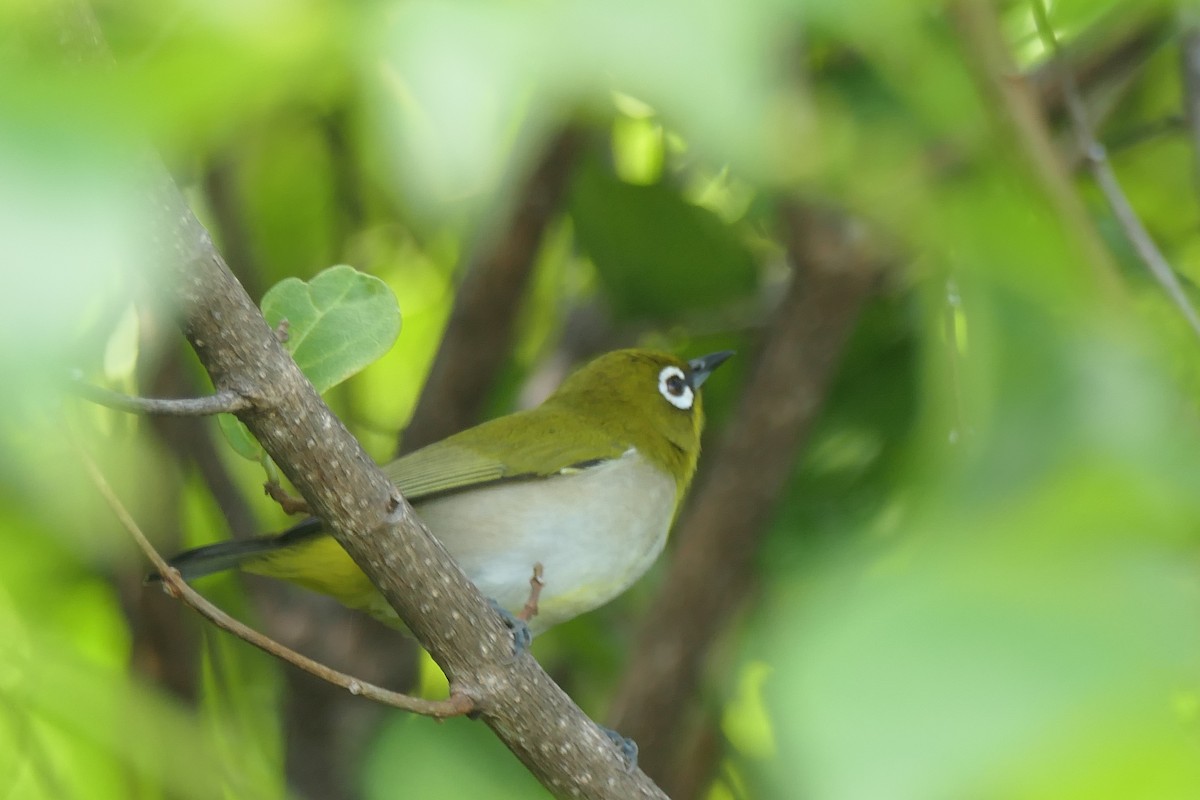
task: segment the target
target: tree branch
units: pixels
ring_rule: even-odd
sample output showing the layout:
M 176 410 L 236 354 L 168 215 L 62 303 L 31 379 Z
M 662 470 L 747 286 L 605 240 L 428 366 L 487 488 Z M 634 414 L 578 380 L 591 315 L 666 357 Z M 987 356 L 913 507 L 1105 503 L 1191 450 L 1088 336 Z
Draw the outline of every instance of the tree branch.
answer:
M 69 382 L 70 389 L 76 394 L 102 406 L 132 413 L 174 416 L 207 416 L 223 413 L 234 413 L 248 409 L 252 404 L 252 398 L 232 390 L 223 390 L 211 395 L 202 397 L 161 399 L 130 396 L 106 389 L 76 378 Z
M 497 614 L 425 526 L 375 462 L 321 400 L 227 266 L 158 158 L 147 157 L 147 227 L 164 269 L 157 275 L 159 293 L 180 311 L 182 328 L 218 393 L 228 390 L 256 401 L 237 415 L 402 619 L 460 693 L 474 700 L 479 716 L 547 789 L 557 796 L 590 799 L 666 797 L 642 772 L 631 768 L 603 730 L 590 720 L 525 651 L 514 656 L 512 636 Z M 78 61 L 107 62 L 109 57 L 96 21 L 84 0 L 65 0 L 53 10 L 63 29 L 59 38 Z
M 167 593 L 183 602 L 218 627 L 272 655 L 332 684 L 345 688 L 352 694 L 403 710 L 440 719 L 467 714 L 475 708 L 469 697 L 453 693 L 446 700 L 432 701 L 390 691 L 332 669 L 301 654 L 250 628 L 222 611 L 189 586 L 155 549 L 113 490 L 89 454 L 76 442 L 76 452 L 95 487 L 118 519 L 154 566 Z
M 509 357 L 523 300 L 548 227 L 560 212 L 579 147 L 579 133 L 568 127 L 549 140 L 543 147 L 502 229 L 478 241 L 467 256 L 451 314 L 413 415 L 398 438 L 398 451 L 406 453 L 478 423 L 483 403 Z M 305 686 L 303 709 L 296 708 L 292 719 L 303 719 L 304 739 L 289 736 L 289 769 L 304 770 L 305 778 L 297 785 L 315 785 L 310 796 L 326 798 L 347 790 L 327 785 L 348 768 L 341 755 L 356 748 L 346 737 L 361 737 L 375 726 L 361 724 L 361 716 L 372 713 L 340 693 Z M 402 651 L 391 637 L 362 637 L 352 659 L 358 672 L 396 663 Z M 343 631 L 361 624 L 361 614 L 342 607 L 329 608 L 323 623 L 336 625 Z M 338 126 L 330 126 L 330 141 L 342 144 Z M 338 180 L 342 196 L 353 196 L 345 180 Z M 349 727 L 345 719 L 352 714 L 357 723 Z
M 254 404 L 237 414 L 342 545 L 374 583 L 459 691 L 474 701 L 480 717 L 541 783 L 557 796 L 604 799 L 615 798 L 665 797 L 640 770 L 632 770 L 605 733 L 576 706 L 527 652 L 513 657 L 511 633 L 378 467 L 321 400 L 215 250 L 210 237 L 158 161 L 148 158 L 148 222 L 164 268 L 160 291 L 182 314 L 182 328 L 218 391 L 256 398 Z M 83 47 L 104 48 L 96 23 L 86 6 L 75 1 L 58 16 L 67 25 L 82 25 L 88 30 L 64 32 L 62 40 Z
M 1118 5 L 1076 36 L 1062 51 L 1062 64 L 1070 70 L 1093 112 L 1093 120 L 1112 111 L 1125 88 L 1161 46 L 1170 41 L 1174 33 L 1170 10 L 1166 4 L 1148 3 L 1138 6 L 1131 4 Z M 1064 111 L 1065 99 L 1057 65 L 1050 62 L 1043 62 L 1029 70 L 1025 78 L 1036 97 L 1037 105 L 1052 118 Z
M 1058 66 L 1058 72 L 1068 113 L 1080 150 L 1084 154 L 1089 170 L 1109 205 L 1119 225 L 1143 264 L 1183 315 L 1195 334 L 1200 338 L 1200 317 L 1188 298 L 1176 274 L 1158 248 L 1126 196 L 1107 158 L 1105 149 L 1096 137 L 1073 75 L 1062 63 L 1058 39 L 1050 24 L 1044 0 L 1031 0 L 1036 25 L 1040 36 Z
M 881 266 L 868 251 L 863 232 L 848 218 L 812 211 L 790 211 L 786 224 L 794 272 L 792 283 L 767 332 L 751 378 L 719 448 L 707 459 L 711 466 L 677 527 L 679 540 L 667 574 L 642 625 L 611 714 L 612 725 L 641 743 L 646 771 L 667 782 L 681 746 L 686 746 L 683 724 L 694 700 L 708 648 L 752 588 L 754 556 L 800 445 L 816 419 L 845 344 L 858 319 L 860 308 L 874 287 Z
M 1063 220 L 1065 233 L 1090 268 L 1104 299 L 1119 298 L 1123 292 L 1111 253 L 1097 235 L 1090 217 L 1073 183 L 1071 174 L 1053 138 L 1029 81 L 1016 68 L 1002 35 L 994 4 L 987 0 L 958 0 L 949 6 L 948 11 L 964 39 L 964 57 L 975 66 L 982 97 L 999 111 L 996 124 L 1010 133 L 1028 164 L 1031 177 L 1042 188 L 1058 219 Z
M 548 789 L 557 795 L 591 798 L 663 797 L 641 771 L 631 771 L 605 734 L 564 694 L 526 652 L 513 658 L 511 633 L 368 455 L 320 399 L 214 249 L 208 235 L 166 177 L 155 206 L 166 211 L 168 251 L 184 256 L 173 264 L 174 298 L 185 315 L 184 331 L 217 387 L 262 399 L 238 415 L 338 541 L 365 572 L 458 690 L 475 700 L 481 718 Z

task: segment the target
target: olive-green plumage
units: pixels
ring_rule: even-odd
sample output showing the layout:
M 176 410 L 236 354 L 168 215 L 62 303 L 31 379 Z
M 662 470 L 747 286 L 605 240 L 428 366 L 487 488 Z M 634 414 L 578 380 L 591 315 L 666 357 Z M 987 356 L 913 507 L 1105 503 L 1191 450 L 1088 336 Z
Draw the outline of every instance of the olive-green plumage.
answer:
M 704 419 L 698 388 L 711 371 L 731 354 L 723 352 L 688 362 L 664 352 L 634 349 L 604 354 L 569 377 L 541 406 L 481 424 L 385 465 L 387 474 L 482 591 L 514 613 L 523 604 L 535 562 L 543 565 L 545 584 L 538 614 L 531 626 L 536 632 L 608 601 L 640 576 L 656 558 L 696 468 Z M 341 547 L 313 519 L 277 536 L 223 543 L 182 554 L 171 562 L 188 578 L 232 567 L 296 582 L 393 623 L 395 614 Z
M 384 470 L 410 502 L 429 495 L 503 479 L 546 477 L 585 462 L 616 458 L 632 446 L 676 480 L 680 495 L 685 491 L 697 467 L 704 416 L 699 397 L 688 412 L 669 405 L 655 388 L 660 370 L 668 364 L 686 365 L 682 360 L 655 351 L 623 350 L 604 355 L 571 376 L 538 408 L 512 414 L 478 425 L 385 465 Z

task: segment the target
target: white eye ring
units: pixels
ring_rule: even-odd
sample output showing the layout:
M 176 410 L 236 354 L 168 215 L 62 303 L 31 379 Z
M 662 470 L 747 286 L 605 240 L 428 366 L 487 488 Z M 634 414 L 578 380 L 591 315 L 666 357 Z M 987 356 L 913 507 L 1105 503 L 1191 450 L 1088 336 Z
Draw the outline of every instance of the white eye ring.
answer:
M 683 370 L 675 366 L 667 366 L 662 369 L 659 375 L 658 387 L 660 392 L 665 399 L 677 408 L 684 410 L 688 410 L 692 408 L 694 400 L 694 393 Z

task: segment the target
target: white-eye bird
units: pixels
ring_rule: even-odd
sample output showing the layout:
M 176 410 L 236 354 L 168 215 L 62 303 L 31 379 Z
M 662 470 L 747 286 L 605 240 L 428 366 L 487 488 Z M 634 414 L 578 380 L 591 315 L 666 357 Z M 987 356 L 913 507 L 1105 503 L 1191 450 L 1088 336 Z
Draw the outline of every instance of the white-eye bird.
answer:
M 382 468 L 481 592 L 513 615 L 520 611 L 528 598 L 535 564 L 542 564 L 544 582 L 537 615 L 528 624 L 534 635 L 612 600 L 643 575 L 659 555 L 697 465 L 704 418 L 699 390 L 712 371 L 733 354 L 727 350 L 687 361 L 665 352 L 630 348 L 602 355 L 570 375 L 542 405 L 483 423 L 393 461 Z M 280 534 L 220 543 L 184 552 L 170 561 L 188 579 L 236 567 L 252 573 L 288 580 L 332 597 L 392 625 L 400 625 L 397 616 L 361 570 L 316 519 L 309 519 Z

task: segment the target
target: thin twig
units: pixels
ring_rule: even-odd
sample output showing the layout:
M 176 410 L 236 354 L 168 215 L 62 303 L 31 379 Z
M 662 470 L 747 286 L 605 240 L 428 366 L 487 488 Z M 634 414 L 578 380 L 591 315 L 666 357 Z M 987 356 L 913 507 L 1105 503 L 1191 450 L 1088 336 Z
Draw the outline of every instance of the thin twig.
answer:
M 1079 256 L 1081 263 L 1090 269 L 1094 287 L 1103 301 L 1112 302 L 1121 299 L 1124 291 L 1111 250 L 1098 235 L 1092 218 L 1083 202 L 1061 151 L 1051 134 L 1040 99 L 1041 93 L 1035 94 L 1029 80 L 1022 79 L 1000 24 L 998 11 L 993 0 L 958 0 L 947 7 L 963 39 L 965 57 L 976 72 L 984 102 L 993 110 L 997 127 L 1005 138 L 1013 141 L 1028 167 L 1031 180 L 1038 186 L 1063 229 L 1064 239 Z
M 127 395 L 100 387 L 76 378 L 69 382 L 70 390 L 83 397 L 102 406 L 132 413 L 174 416 L 207 416 L 223 413 L 234 413 L 251 407 L 253 402 L 250 398 L 233 390 L 225 389 L 208 396 L 191 398 L 146 398 Z
M 265 396 L 238 416 L 346 550 L 450 679 L 452 687 L 473 699 L 478 717 L 554 797 L 598 800 L 667 797 L 640 769 L 632 768 L 625 751 L 583 712 L 526 651 L 514 655 L 510 630 L 437 539 L 425 527 L 381 469 L 331 411 L 278 341 L 157 157 L 148 154 L 148 241 L 158 245 L 162 264 L 158 291 L 181 312 L 180 327 L 216 388 L 262 387 Z M 72 62 L 112 64 L 97 23 L 84 0 L 68 0 L 58 41 L 77 52 Z
M 474 701 L 465 694 L 453 693 L 445 700 L 427 700 L 391 691 L 332 669 L 292 650 L 231 617 L 194 590 L 181 577 L 179 571 L 170 566 L 153 546 L 116 495 L 98 467 L 81 445 L 75 441 L 75 450 L 94 485 L 122 525 L 130 534 L 161 576 L 165 590 L 217 626 L 270 654 L 330 683 L 341 687 L 356 695 L 403 710 L 439 719 L 465 715 L 474 709 Z
M 1109 205 L 1119 225 L 1141 261 L 1179 309 L 1195 333 L 1200 337 L 1200 316 L 1190 302 L 1174 270 L 1166 260 L 1141 221 L 1120 184 L 1108 160 L 1105 148 L 1098 140 L 1089 120 L 1088 113 L 1073 75 L 1062 63 L 1060 45 L 1049 20 L 1044 0 L 1031 0 L 1033 14 L 1039 35 L 1056 63 L 1066 105 L 1079 148 L 1093 177 Z
M 1091 112 L 1093 123 L 1112 114 L 1132 83 L 1160 49 L 1175 38 L 1177 29 L 1167 4 L 1149 3 L 1127 4 L 1111 13 L 1104 13 L 1074 36 L 1069 43 L 1063 43 L 1060 63 L 1071 71 L 1080 92 Z M 1065 100 L 1058 74 L 1059 64 L 1044 60 L 1025 72 L 1024 78 L 1046 116 L 1054 118 L 1064 111 Z

